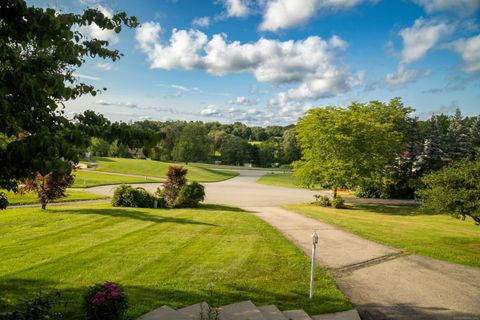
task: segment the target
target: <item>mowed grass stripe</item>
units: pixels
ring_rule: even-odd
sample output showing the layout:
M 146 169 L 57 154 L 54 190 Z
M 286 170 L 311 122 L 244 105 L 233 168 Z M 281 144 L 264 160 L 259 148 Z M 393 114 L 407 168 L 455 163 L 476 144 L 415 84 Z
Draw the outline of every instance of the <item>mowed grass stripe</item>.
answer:
M 239 174 L 232 171 L 213 170 L 206 168 L 196 166 L 193 164 L 186 165 L 183 163 L 168 163 L 150 160 L 117 158 L 99 157 L 94 157 L 93 160 L 97 163 L 98 167 L 94 168 L 95 171 L 100 171 L 128 174 L 132 174 L 150 177 L 165 178 L 168 168 L 173 165 L 182 166 L 188 169 L 187 179 L 191 181 L 206 182 L 214 182 L 229 179 Z
M 343 310 L 351 307 L 322 268 L 317 269 L 317 295 L 311 302 L 308 298 L 309 259 L 299 250 L 274 229 L 255 217 L 238 209 L 222 206 L 206 205 L 197 209 L 180 209 L 176 210 L 111 208 L 107 205 L 91 205 L 89 206 L 53 207 L 45 212 L 33 208 L 8 210 L 2 218 L 9 222 L 1 229 L 13 239 L 18 225 L 26 226 L 44 223 L 45 216 L 50 219 L 52 229 L 57 229 L 62 222 L 71 226 L 79 224 L 80 232 L 73 229 L 60 235 L 44 226 L 39 230 L 32 229 L 32 236 L 44 236 L 43 240 L 27 241 L 9 245 L 7 250 L 1 251 L 2 267 L 0 274 L 0 305 L 14 305 L 18 298 L 23 298 L 33 294 L 40 288 L 44 291 L 58 290 L 68 302 L 65 319 L 78 319 L 82 296 L 88 286 L 93 283 L 107 280 L 121 283 L 129 295 L 131 307 L 128 312 L 128 318 L 134 318 L 164 304 L 180 307 L 206 300 L 223 305 L 249 298 L 259 305 L 274 303 L 285 309 L 303 308 L 313 314 Z M 213 296 L 209 293 L 208 286 L 210 282 L 215 284 Z M 7 237 L 0 241 L 0 248 L 4 246 Z M 4 261 L 3 254 L 7 254 L 11 257 Z M 20 238 L 28 238 L 27 233 Z M 90 218 L 92 223 L 85 224 Z

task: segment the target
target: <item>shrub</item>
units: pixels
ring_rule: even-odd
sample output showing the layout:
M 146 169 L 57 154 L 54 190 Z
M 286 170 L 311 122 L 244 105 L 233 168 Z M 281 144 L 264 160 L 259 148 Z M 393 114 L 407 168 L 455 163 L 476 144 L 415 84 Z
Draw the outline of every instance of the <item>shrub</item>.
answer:
M 52 311 L 53 305 L 56 301 L 55 300 L 61 295 L 57 292 L 55 297 L 50 295 L 46 296 L 40 292 L 32 299 L 28 299 L 22 300 L 21 310 L 11 311 L 0 313 L 0 319 L 5 320 L 45 320 L 60 319 L 62 316 L 62 314 Z
M 330 200 L 328 196 L 318 195 L 314 195 L 315 199 L 315 204 L 319 205 L 320 206 L 327 207 L 331 206 L 331 204 Z
M 189 171 L 181 166 L 170 166 L 167 172 L 167 181 L 163 184 L 164 188 L 162 193 L 164 198 L 166 202 L 169 207 L 175 207 L 176 205 L 178 195 L 182 187 L 186 185 L 186 174 Z
M 203 186 L 197 182 L 192 182 L 191 184 L 185 185 L 181 188 L 178 194 L 176 201 L 176 207 L 197 207 L 199 203 L 204 200 L 205 195 L 204 186 Z
M 122 288 L 117 284 L 109 282 L 106 282 L 102 284 L 95 284 L 90 287 L 84 298 L 83 308 L 87 319 L 96 320 L 115 320 L 122 319 L 128 305 L 126 296 Z
M 134 188 L 129 185 L 121 185 L 115 189 L 114 194 L 112 200 L 112 205 L 116 207 L 131 207 L 150 208 L 154 208 L 154 201 L 157 200 L 155 196 L 152 195 L 142 188 Z
M 345 201 L 341 196 L 337 196 L 331 200 L 331 204 L 333 208 L 345 208 Z

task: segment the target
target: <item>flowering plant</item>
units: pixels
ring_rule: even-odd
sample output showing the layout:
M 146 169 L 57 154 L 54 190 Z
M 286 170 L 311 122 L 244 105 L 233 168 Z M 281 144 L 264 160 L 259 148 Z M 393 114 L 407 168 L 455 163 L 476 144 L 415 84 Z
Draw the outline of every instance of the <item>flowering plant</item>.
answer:
M 117 284 L 109 282 L 106 282 L 102 284 L 95 284 L 90 287 L 84 298 L 84 309 L 88 319 L 116 320 L 121 319 L 127 307 L 127 298 L 122 288 Z

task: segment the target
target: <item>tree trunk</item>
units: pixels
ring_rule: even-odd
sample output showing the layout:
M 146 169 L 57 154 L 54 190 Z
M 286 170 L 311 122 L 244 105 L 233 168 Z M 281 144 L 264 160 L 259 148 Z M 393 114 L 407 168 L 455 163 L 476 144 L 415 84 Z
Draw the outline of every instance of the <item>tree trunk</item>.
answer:
M 334 199 L 337 198 L 337 187 L 334 187 L 333 192 L 333 197 Z
M 43 201 L 42 200 L 41 205 L 42 210 L 45 210 L 46 208 L 47 203 Z

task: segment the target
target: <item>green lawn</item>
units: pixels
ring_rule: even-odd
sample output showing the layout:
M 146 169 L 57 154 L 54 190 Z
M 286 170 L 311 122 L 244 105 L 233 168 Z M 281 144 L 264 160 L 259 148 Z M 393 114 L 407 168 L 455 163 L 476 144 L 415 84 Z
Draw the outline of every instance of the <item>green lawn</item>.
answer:
M 285 208 L 338 226 L 362 237 L 413 253 L 439 259 L 463 264 L 471 266 L 480 267 L 480 227 L 474 225 L 473 220 L 469 219 L 465 221 L 458 220 L 447 215 L 430 215 L 418 208 L 374 205 L 353 205 L 348 209 L 339 209 L 327 208 L 311 205 L 287 205 Z
M 65 319 L 78 319 L 81 300 L 86 288 L 95 282 L 114 281 L 123 285 L 129 297 L 130 305 L 127 318 L 132 319 L 164 304 L 177 308 L 206 300 L 219 305 L 250 299 L 258 305 L 275 303 L 282 309 L 303 308 L 312 314 L 345 310 L 351 308 L 348 302 L 339 291 L 324 269 L 317 267 L 315 299 L 308 300 L 309 273 L 310 269 L 309 260 L 304 254 L 272 227 L 242 210 L 218 205 L 205 205 L 197 209 L 160 209 L 114 208 L 107 205 L 52 207 L 44 212 L 38 209 L 14 209 L 3 212 L 0 216 L 0 242 L 1 252 L 0 277 L 0 306 L 15 307 L 15 302 L 20 298 L 30 297 L 40 289 L 45 292 L 58 290 L 67 302 Z M 209 296 L 208 283 L 215 284 L 213 297 Z
M 298 179 L 294 177 L 292 173 L 268 173 L 260 178 L 257 182 L 257 183 L 271 186 L 276 186 L 292 188 L 301 188 L 298 183 Z
M 98 195 L 87 192 L 72 190 L 67 190 L 67 197 L 58 199 L 55 202 L 75 201 L 86 200 L 104 199 L 108 197 Z M 38 199 L 36 193 L 25 193 L 24 195 L 18 194 L 11 192 L 6 192 L 7 197 L 10 204 L 25 204 L 38 203 Z M 0 222 L 1 224 L 1 219 Z
M 126 176 L 107 174 L 99 172 L 85 171 L 80 170 L 74 172 L 75 178 L 74 183 L 72 187 L 80 188 L 111 184 L 132 183 L 139 183 L 156 182 L 157 184 L 161 180 L 142 177 L 136 177 Z
M 304 188 L 300 184 L 300 180 L 291 173 L 268 173 L 261 177 L 257 182 L 257 183 L 271 186 L 275 186 L 291 188 Z M 323 188 L 319 185 L 310 189 L 315 190 L 323 190 Z
M 99 166 L 94 170 L 101 171 L 123 173 L 140 175 L 150 177 L 154 177 L 165 178 L 169 166 L 174 165 L 180 165 L 186 167 L 188 170 L 187 179 L 202 182 L 212 182 L 225 180 L 237 175 L 237 173 L 229 171 L 210 170 L 210 169 L 189 164 L 187 167 L 182 163 L 168 163 L 150 160 L 117 158 L 95 157 L 93 159 Z
M 269 171 L 273 171 L 277 172 L 278 171 L 282 172 L 289 171 L 284 169 L 278 168 L 274 168 L 254 167 L 237 166 L 233 165 L 220 165 L 204 163 L 192 163 L 191 165 L 196 167 L 203 168 L 217 169 L 230 170 L 248 170 Z

